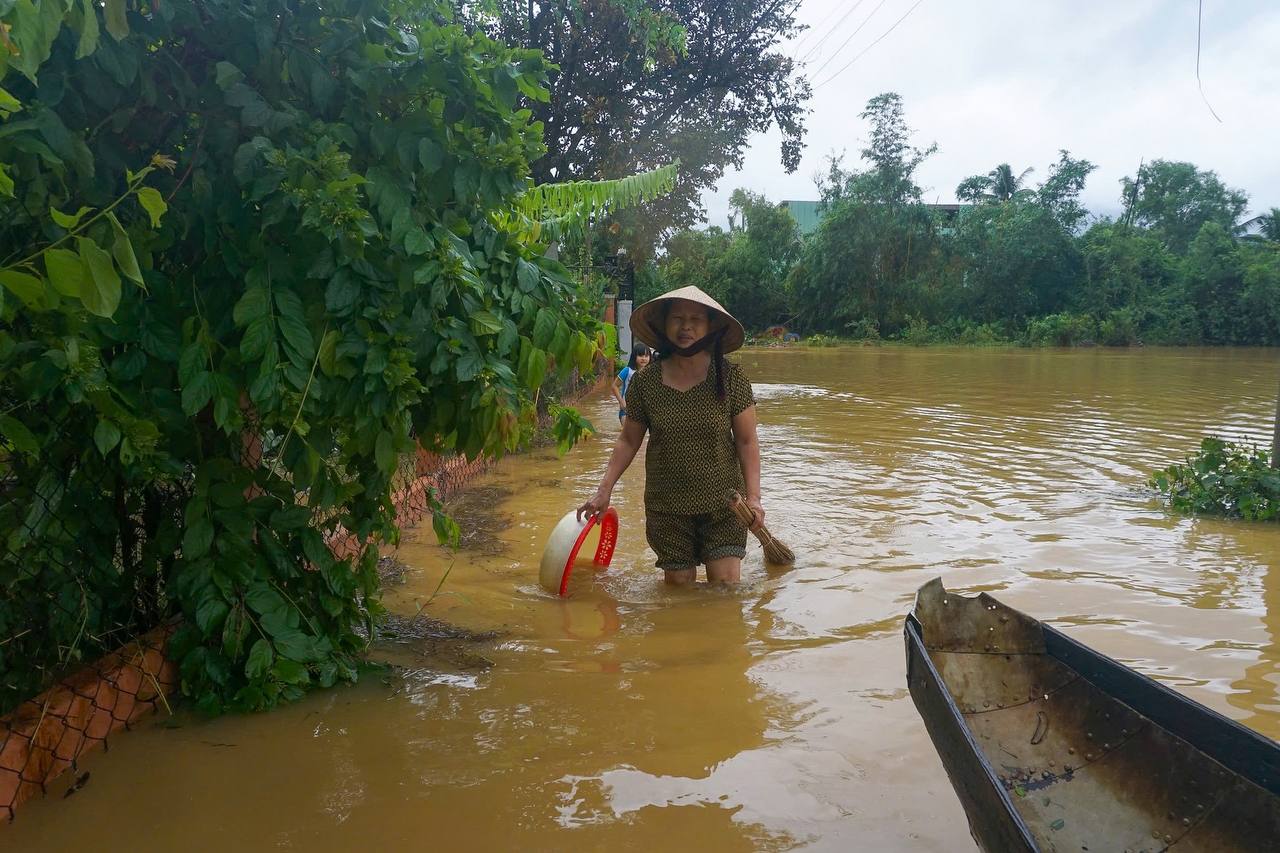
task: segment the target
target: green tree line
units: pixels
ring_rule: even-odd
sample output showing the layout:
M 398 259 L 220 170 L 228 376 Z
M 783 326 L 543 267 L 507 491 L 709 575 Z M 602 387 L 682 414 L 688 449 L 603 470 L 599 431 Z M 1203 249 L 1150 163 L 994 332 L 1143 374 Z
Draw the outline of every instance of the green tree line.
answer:
M 1092 219 L 1078 198 L 1094 164 L 1063 151 L 1034 184 L 1032 168 L 1017 172 L 1005 163 L 960 182 L 955 194 L 965 204 L 957 213 L 925 204 L 915 173 L 936 147 L 915 148 L 900 96 L 888 92 L 870 100 L 860 115 L 868 124 L 868 142 L 855 169 L 834 156 L 818 182 L 822 223 L 806 239 L 786 209 L 743 189 L 732 196 L 730 229 L 683 230 L 672 235 L 639 297 L 670 287 L 696 284 L 716 296 L 755 329 L 782 322 L 807 332 L 840 336 L 900 338 L 920 343 L 1020 341 L 1035 344 L 1280 344 L 1280 208 L 1263 215 L 1257 234 L 1242 234 L 1241 222 L 1249 197 L 1223 183 L 1215 173 L 1189 163 L 1153 160 L 1121 183 L 1122 216 Z

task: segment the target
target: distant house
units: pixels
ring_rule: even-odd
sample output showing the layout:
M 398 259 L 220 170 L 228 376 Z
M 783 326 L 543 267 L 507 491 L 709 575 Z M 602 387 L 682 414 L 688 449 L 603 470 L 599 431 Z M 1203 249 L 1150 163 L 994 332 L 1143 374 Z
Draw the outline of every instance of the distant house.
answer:
M 814 232 L 820 223 L 822 218 L 819 208 L 820 202 L 809 200 L 784 200 L 780 204 L 790 212 L 797 223 L 802 234 L 806 236 Z M 925 204 L 924 207 L 934 213 L 937 218 L 940 229 L 944 231 L 950 230 L 964 211 L 974 206 L 970 204 L 948 203 L 949 204 Z
M 1246 239 L 1262 239 L 1262 234 L 1264 221 L 1269 218 L 1269 214 L 1260 214 L 1244 221 L 1236 227 L 1236 232 L 1238 237 Z
M 807 236 L 816 230 L 821 220 L 818 201 L 794 200 L 785 200 L 781 202 L 782 206 L 788 210 L 796 221 L 802 234 Z

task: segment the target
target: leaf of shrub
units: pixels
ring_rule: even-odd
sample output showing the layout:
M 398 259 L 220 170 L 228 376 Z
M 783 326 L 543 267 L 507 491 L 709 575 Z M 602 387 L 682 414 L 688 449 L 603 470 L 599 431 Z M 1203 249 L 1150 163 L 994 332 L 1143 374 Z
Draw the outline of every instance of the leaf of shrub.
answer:
M 274 660 L 274 655 L 270 642 L 263 638 L 259 638 L 251 648 L 245 666 L 245 676 L 252 680 L 258 680 L 270 669 Z
M 85 267 L 79 255 L 69 250 L 55 248 L 46 250 L 43 255 L 47 275 L 51 284 L 62 295 L 77 298 L 81 296 L 85 273 Z
M 81 294 L 81 300 L 87 310 L 96 315 L 105 318 L 111 318 L 119 305 L 121 297 L 121 280 L 114 267 L 111 256 L 91 240 L 77 237 L 77 248 L 88 275 Z

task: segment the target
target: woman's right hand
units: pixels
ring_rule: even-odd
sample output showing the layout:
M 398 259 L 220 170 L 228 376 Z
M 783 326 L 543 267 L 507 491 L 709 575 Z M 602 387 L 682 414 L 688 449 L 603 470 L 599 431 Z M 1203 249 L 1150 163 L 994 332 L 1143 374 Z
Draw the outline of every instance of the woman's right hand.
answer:
M 603 513 L 610 506 L 611 489 L 605 489 L 602 485 L 593 497 L 588 500 L 577 509 L 577 519 L 580 523 L 584 517 L 591 518 Z

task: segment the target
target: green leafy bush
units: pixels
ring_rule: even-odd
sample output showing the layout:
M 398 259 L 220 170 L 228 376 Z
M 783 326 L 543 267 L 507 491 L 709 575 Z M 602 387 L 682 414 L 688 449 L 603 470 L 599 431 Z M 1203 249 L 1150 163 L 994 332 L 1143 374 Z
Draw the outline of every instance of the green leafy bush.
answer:
M 1127 347 L 1140 343 L 1140 339 L 1136 312 L 1132 308 L 1126 307 L 1113 310 L 1098 325 L 1098 341 L 1105 346 Z
M 1183 464 L 1173 465 L 1153 475 L 1150 484 L 1162 494 L 1173 508 L 1183 512 L 1212 514 L 1262 521 L 1280 519 L 1280 470 L 1269 466 L 1267 453 L 1260 449 L 1227 442 L 1215 437 L 1208 437 L 1202 440 L 1200 450 Z
M 848 324 L 848 336 L 854 340 L 869 341 L 879 341 L 881 337 L 878 324 L 874 319 L 864 317 Z
M 925 346 L 937 341 L 935 330 L 923 317 L 913 316 L 908 321 L 901 333 L 902 342 L 915 346 Z
M 562 455 L 566 453 L 578 442 L 596 432 L 593 424 L 573 407 L 556 405 L 552 407 L 550 413 L 552 418 L 551 433 L 555 441 L 558 453 Z
M 971 346 L 991 346 L 1008 343 L 1009 341 L 995 324 L 989 323 L 976 324 L 972 323 L 964 323 L 962 328 L 951 339 L 958 343 Z
M 264 708 L 354 675 L 377 614 L 376 545 L 399 537 L 391 491 L 401 456 L 414 450 L 498 455 L 515 447 L 547 378 L 591 369 L 603 338 L 575 286 L 515 204 L 542 149 L 541 130 L 517 99 L 545 100 L 547 64 L 538 52 L 507 47 L 414 7 L 335 0 L 305 4 L 268 0 L 247 6 L 222 0 L 84 4 L 0 3 L 0 18 L 15 47 L 0 57 L 0 257 L 16 259 L 0 269 L 0 431 L 4 434 L 0 628 L 0 705 L 29 696 L 60 668 L 172 613 L 185 617 L 170 646 L 181 667 L 182 689 L 207 710 Z M 325 543 L 339 531 L 353 532 L 364 546 L 356 558 L 335 559 Z
M 1066 347 L 1079 345 L 1096 341 L 1097 329 L 1093 318 L 1082 314 L 1059 313 L 1031 320 L 1027 324 L 1025 339 L 1029 346 L 1053 346 Z

